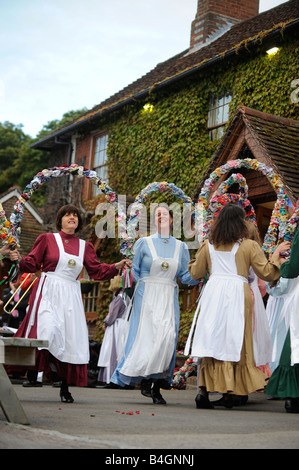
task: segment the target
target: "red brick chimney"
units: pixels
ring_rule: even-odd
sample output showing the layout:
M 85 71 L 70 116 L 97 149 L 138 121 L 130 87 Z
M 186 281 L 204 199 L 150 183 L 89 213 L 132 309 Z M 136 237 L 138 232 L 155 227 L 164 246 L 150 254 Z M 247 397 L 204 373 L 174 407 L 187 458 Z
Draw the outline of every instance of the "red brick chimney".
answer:
M 198 0 L 198 6 L 196 16 L 192 23 L 191 30 L 190 53 L 208 44 L 228 30 L 230 27 L 239 22 L 250 18 L 258 14 L 259 10 L 259 0 Z

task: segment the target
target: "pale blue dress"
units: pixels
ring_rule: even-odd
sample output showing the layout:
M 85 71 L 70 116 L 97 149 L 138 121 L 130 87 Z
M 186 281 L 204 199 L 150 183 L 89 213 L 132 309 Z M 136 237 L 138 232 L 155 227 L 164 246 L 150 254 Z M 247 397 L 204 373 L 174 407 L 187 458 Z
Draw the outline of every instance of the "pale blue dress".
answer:
M 110 380 L 121 386 L 138 384 L 143 378 L 155 380 L 161 378 L 167 380 L 171 385 L 175 365 L 176 347 L 180 319 L 177 278 L 184 284 L 195 285 L 199 282 L 192 279 L 188 270 L 188 264 L 190 260 L 189 252 L 186 244 L 177 240 L 171 236 L 166 238 L 168 243 L 164 243 L 162 235 L 156 234 L 149 237 L 141 238 L 135 243 L 134 248 L 135 255 L 133 261 L 134 280 L 137 284 L 135 289 L 129 323 L 129 329 L 124 348 L 123 354 Z M 143 364 L 137 364 L 139 357 L 136 350 L 140 351 L 140 356 L 148 357 L 150 363 L 152 359 L 151 350 L 159 363 L 159 349 L 155 351 L 154 338 L 150 339 L 150 332 L 147 336 L 146 325 L 151 326 L 147 313 L 152 316 L 158 313 L 160 301 L 162 305 L 168 304 L 172 306 L 161 321 L 161 331 L 166 323 L 173 323 L 173 331 L 169 325 L 169 335 L 167 335 L 167 326 L 164 332 L 164 340 L 161 344 L 161 356 L 169 357 L 167 368 L 163 370 L 157 365 L 159 372 L 155 372 L 155 359 L 151 367 L 147 367 L 144 359 Z M 170 266 L 171 277 L 167 279 L 167 274 L 163 275 L 163 271 L 158 270 L 164 259 L 168 259 Z M 142 303 L 147 293 L 144 288 L 151 289 L 154 295 L 147 300 L 148 307 Z M 172 347 L 171 351 L 162 350 L 167 340 Z M 136 370 L 134 371 L 134 361 L 127 359 L 131 357 L 136 357 Z M 160 325 L 155 325 L 158 338 L 160 332 Z M 152 372 L 140 375 L 139 370 L 150 371 Z M 122 372 L 130 369 L 131 373 L 127 375 Z M 151 302 L 158 307 L 153 309 Z M 168 339 L 174 334 L 173 341 Z M 164 298 L 170 295 L 174 298 Z M 175 266 L 174 272 L 171 270 Z

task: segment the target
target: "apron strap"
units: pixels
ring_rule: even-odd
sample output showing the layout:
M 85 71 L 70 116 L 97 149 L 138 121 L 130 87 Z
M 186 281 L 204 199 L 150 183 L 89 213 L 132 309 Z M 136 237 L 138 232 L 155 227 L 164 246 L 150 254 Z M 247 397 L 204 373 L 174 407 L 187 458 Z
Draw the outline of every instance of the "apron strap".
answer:
M 153 259 L 158 257 L 153 241 L 151 237 L 145 237 Z M 175 239 L 175 251 L 173 257 L 170 258 L 177 259 L 178 259 L 180 249 L 181 245 L 181 241 Z
M 84 240 L 80 239 L 79 240 L 79 253 L 78 257 L 82 263 L 83 264 L 85 249 L 86 243 Z M 54 236 L 56 241 L 60 252 L 65 252 L 63 244 L 61 235 L 59 233 L 55 233 L 53 234 Z M 74 254 L 73 256 L 75 256 Z
M 153 259 L 157 258 L 157 253 L 155 248 L 154 245 L 153 241 L 151 237 L 145 237 L 145 239 L 149 248 L 151 255 Z
M 182 242 L 176 239 L 175 240 L 176 245 L 175 248 L 175 252 L 173 257 L 174 259 L 178 259 L 179 257 L 180 250 Z
M 79 258 L 83 265 L 85 251 L 86 243 L 84 240 L 80 239 L 79 240 Z
M 238 243 L 237 241 L 233 246 L 231 251 L 227 253 L 231 253 L 235 255 L 238 250 L 238 249 L 240 245 L 239 241 Z M 210 253 L 213 252 L 217 252 L 217 249 L 216 251 L 214 247 L 209 241 L 208 244 Z
M 64 251 L 64 250 L 61 237 L 59 234 L 60 233 L 55 233 L 53 234 L 54 236 L 59 249 L 59 251 Z
M 239 242 L 236 242 L 233 247 L 231 251 L 234 255 L 236 254 L 239 248 L 240 244 Z

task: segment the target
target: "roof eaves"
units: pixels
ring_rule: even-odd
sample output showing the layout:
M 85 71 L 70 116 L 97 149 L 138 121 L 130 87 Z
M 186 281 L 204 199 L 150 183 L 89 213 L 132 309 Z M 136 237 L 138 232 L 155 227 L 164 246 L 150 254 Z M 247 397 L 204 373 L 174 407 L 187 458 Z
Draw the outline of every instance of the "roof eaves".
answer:
M 70 124 L 60 128 L 31 145 L 31 148 L 38 149 L 49 150 L 49 147 L 43 145 L 52 139 L 55 145 L 55 138 L 68 133 L 74 133 L 79 127 L 90 123 L 96 119 L 102 117 L 119 109 L 129 104 L 150 94 L 153 90 L 157 90 L 177 81 L 185 78 L 207 67 L 219 62 L 225 58 L 228 58 L 235 53 L 239 53 L 252 47 L 259 41 L 266 37 L 269 39 L 273 36 L 277 35 L 277 33 L 282 32 L 299 24 L 299 19 L 292 19 L 287 22 L 274 25 L 270 30 L 262 31 L 256 35 L 240 42 L 231 49 L 224 51 L 209 59 L 205 59 L 173 75 L 153 84 L 153 85 L 107 106 L 104 106 L 86 113 Z

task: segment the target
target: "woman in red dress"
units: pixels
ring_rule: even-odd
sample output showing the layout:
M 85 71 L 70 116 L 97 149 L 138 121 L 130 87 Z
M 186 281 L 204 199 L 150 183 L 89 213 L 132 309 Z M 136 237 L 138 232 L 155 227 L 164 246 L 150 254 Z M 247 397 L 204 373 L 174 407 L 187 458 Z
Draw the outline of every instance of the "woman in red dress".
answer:
M 41 269 L 42 273 L 32 292 L 29 311 L 16 334 L 19 337 L 44 339 L 48 341 L 49 345 L 47 349 L 38 350 L 36 364 L 38 371 L 42 371 L 56 381 L 61 381 L 60 397 L 62 402 L 70 403 L 74 401 L 68 389 L 68 385 L 87 386 L 87 365 L 89 361 L 89 348 L 88 333 L 82 299 L 80 284 L 78 278 L 84 265 L 90 278 L 97 280 L 107 280 L 113 278 L 124 265 L 130 260 L 123 260 L 114 264 L 99 263 L 93 245 L 76 237 L 75 233 L 82 228 L 82 220 L 78 209 L 72 205 L 65 205 L 57 212 L 56 227 L 60 233 L 46 233 L 38 236 L 31 252 L 22 259 L 17 251 L 10 254 L 13 261 L 19 259 L 20 272 L 36 272 Z

